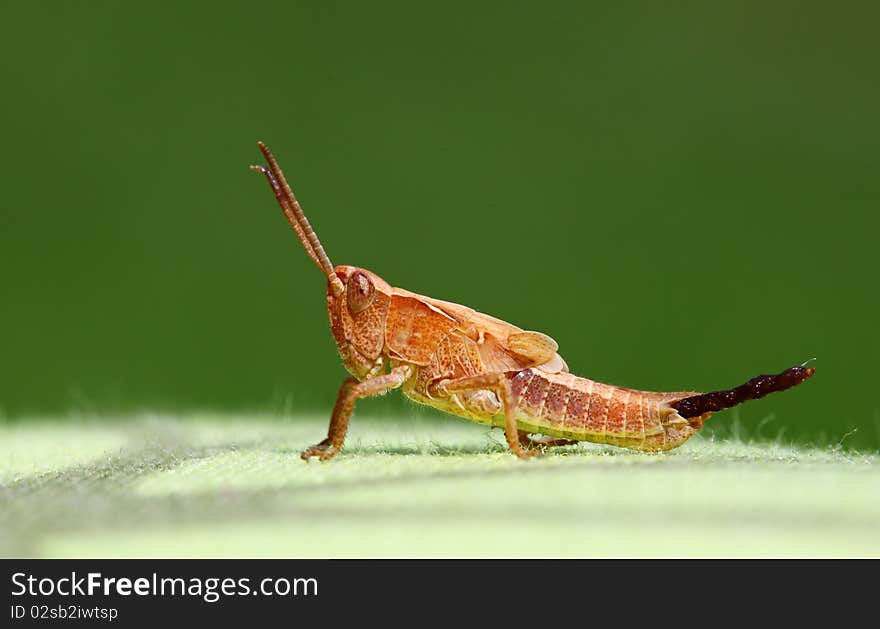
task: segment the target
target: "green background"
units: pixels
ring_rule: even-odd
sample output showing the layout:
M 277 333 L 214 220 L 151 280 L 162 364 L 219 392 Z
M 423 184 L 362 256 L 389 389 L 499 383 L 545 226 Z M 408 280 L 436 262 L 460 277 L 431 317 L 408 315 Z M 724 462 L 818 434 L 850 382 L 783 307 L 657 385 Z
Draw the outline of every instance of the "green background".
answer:
M 4 3 L 0 20 L 3 150 L 0 156 L 0 405 L 6 418 L 117 411 L 328 411 L 344 374 L 327 327 L 322 279 L 287 227 L 264 181 L 246 168 L 260 159 L 254 142 L 262 138 L 274 149 L 334 263 L 364 265 L 397 286 L 464 304 L 554 337 L 575 374 L 644 389 L 718 389 L 816 357 L 817 376 L 802 387 L 712 419 L 710 431 L 737 426 L 758 437 L 876 449 L 880 444 L 880 412 L 876 403 L 878 170 L 880 88 L 875 15 L 844 3 L 533 3 L 529 5 L 295 2 L 276 5 L 218 2 L 157 7 L 115 2 Z M 423 413 L 385 398 L 359 405 L 361 413 Z

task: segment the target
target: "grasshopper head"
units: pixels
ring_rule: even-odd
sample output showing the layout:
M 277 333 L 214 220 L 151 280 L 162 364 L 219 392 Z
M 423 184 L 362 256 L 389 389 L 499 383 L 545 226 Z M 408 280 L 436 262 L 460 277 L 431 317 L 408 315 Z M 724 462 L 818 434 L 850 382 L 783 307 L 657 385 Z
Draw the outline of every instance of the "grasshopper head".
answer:
M 327 305 L 331 329 L 341 357 L 347 370 L 357 378 L 362 379 L 382 369 L 386 322 L 391 300 L 391 286 L 375 274 L 365 269 L 340 264 L 333 270 L 343 284 L 343 291 L 336 295 L 332 284 L 328 279 L 327 294 Z
M 253 170 L 263 173 L 269 182 L 280 206 L 310 258 L 327 277 L 327 302 L 331 328 L 346 369 L 356 377 L 362 379 L 381 370 L 385 323 L 390 305 L 391 287 L 376 275 L 364 269 L 343 265 L 334 268 L 286 180 L 276 160 L 264 143 L 259 141 L 258 145 L 268 163 L 268 168 L 263 166 L 250 166 Z

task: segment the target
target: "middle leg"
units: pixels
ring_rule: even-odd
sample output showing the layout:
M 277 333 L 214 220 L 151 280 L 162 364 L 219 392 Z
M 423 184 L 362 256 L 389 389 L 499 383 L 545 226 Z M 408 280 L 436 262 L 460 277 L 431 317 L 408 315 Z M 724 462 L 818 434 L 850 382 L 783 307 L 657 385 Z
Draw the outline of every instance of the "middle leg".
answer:
M 505 435 L 509 448 L 513 454 L 522 459 L 533 457 L 539 454 L 538 450 L 524 448 L 520 441 L 519 432 L 516 422 L 516 405 L 510 384 L 504 373 L 492 372 L 443 381 L 433 387 L 433 392 L 440 395 L 484 389 L 494 390 L 500 399 L 505 416 Z

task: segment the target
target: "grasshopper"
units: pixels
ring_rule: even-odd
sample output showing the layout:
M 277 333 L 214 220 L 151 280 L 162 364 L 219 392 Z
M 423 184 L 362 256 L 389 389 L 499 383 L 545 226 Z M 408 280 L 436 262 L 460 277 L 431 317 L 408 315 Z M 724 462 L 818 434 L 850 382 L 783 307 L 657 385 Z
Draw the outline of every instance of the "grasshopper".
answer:
M 301 459 L 331 460 L 342 448 L 356 400 L 399 389 L 413 401 L 492 427 L 503 427 L 510 451 L 519 458 L 529 458 L 550 447 L 585 441 L 653 452 L 676 448 L 698 431 L 713 412 L 792 387 L 812 376 L 815 369 L 798 365 L 775 375 L 761 375 L 733 389 L 711 392 L 648 392 L 605 384 L 570 374 L 554 340 L 543 333 L 527 330 L 461 305 L 431 298 L 392 286 L 371 271 L 350 265 L 333 266 L 270 150 L 260 141 L 258 145 L 269 166 L 250 166 L 265 175 L 280 206 L 310 258 L 327 277 L 326 299 L 331 330 L 344 366 L 351 375 L 342 383 L 331 415 L 327 438 L 301 452 Z

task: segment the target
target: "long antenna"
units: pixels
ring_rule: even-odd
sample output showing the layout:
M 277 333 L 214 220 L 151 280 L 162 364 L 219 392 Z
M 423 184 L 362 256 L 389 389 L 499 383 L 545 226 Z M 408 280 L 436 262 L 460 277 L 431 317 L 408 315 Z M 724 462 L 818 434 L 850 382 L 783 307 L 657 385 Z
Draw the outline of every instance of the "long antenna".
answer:
M 265 143 L 259 141 L 258 146 L 269 164 L 269 170 L 261 166 L 251 166 L 253 170 L 264 173 L 269 181 L 278 202 L 308 254 L 312 259 L 326 275 L 331 284 L 334 295 L 338 295 L 343 292 L 344 286 L 334 271 L 334 267 L 304 213 L 277 162 Z
M 322 265 L 313 250 L 302 228 L 296 220 L 295 216 L 287 201 L 279 184 L 272 173 L 267 167 L 260 165 L 253 165 L 249 167 L 254 171 L 263 173 L 271 185 L 277 201 L 309 256 L 322 272 L 324 272 Z

